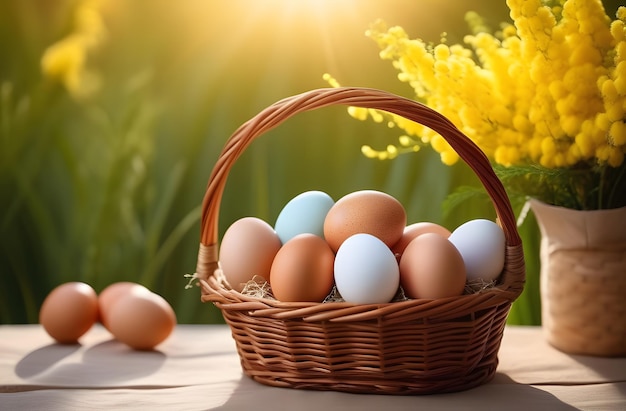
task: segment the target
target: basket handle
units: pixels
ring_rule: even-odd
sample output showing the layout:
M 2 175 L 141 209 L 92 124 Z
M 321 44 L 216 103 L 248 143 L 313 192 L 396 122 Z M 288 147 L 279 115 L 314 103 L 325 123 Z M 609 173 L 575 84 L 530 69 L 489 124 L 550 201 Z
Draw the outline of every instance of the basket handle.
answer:
M 206 280 L 218 266 L 218 221 L 220 205 L 229 171 L 234 163 L 255 138 L 276 127 L 291 117 L 299 113 L 333 105 L 345 105 L 376 109 L 396 114 L 430 128 L 441 135 L 474 172 L 480 180 L 490 197 L 505 236 L 507 246 L 521 246 L 521 239 L 517 230 L 515 217 L 508 197 L 502 184 L 496 175 L 486 155 L 446 117 L 425 105 L 410 99 L 377 89 L 353 87 L 339 87 L 316 89 L 283 99 L 264 109 L 237 129 L 227 141 L 211 173 L 202 205 L 200 247 L 196 272 L 198 278 Z

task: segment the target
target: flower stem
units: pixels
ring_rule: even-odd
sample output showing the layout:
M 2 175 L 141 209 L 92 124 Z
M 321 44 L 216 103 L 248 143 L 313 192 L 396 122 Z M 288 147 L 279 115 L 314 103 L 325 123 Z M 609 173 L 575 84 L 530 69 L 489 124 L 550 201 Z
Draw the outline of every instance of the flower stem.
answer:
M 624 198 L 616 198 L 617 195 L 621 190 L 622 194 L 624 189 L 623 185 L 624 177 L 626 174 L 626 166 L 622 165 L 619 169 L 618 175 L 615 179 L 613 184 L 609 195 L 608 206 L 607 208 L 615 208 L 624 206 L 625 204 Z
M 598 202 L 597 206 L 599 210 L 600 209 L 604 208 L 604 200 L 605 182 L 606 180 L 607 166 L 605 165 L 601 167 L 600 178 L 600 184 L 598 196 Z

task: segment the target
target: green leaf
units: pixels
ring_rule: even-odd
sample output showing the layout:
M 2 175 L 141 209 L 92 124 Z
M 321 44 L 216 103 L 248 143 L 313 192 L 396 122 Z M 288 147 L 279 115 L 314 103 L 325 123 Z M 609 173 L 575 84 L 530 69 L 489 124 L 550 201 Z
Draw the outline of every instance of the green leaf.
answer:
M 484 187 L 469 186 L 463 185 L 465 186 L 460 186 L 447 196 L 444 200 L 442 206 L 444 214 L 444 218 L 447 218 L 451 213 L 451 212 L 465 204 L 472 199 L 489 200 L 489 198 Z

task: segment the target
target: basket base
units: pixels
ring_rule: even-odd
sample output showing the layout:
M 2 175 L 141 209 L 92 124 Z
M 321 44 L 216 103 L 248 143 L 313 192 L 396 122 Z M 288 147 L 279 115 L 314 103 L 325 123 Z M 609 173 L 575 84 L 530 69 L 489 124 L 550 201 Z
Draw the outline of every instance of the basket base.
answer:
M 324 323 L 309 323 L 302 321 L 251 318 L 240 312 L 224 312 L 235 340 L 243 371 L 246 376 L 264 385 L 284 388 L 369 394 L 418 395 L 464 391 L 486 383 L 494 377 L 498 363 L 498 353 L 510 304 L 506 303 L 464 317 L 437 323 L 417 320 L 390 325 L 374 322 Z
M 357 382 L 353 381 L 349 383 L 340 380 L 324 379 L 315 379 L 273 378 L 244 370 L 244 374 L 249 378 L 263 385 L 282 388 L 321 391 L 331 391 L 358 394 L 397 395 L 429 395 L 465 391 L 482 385 L 492 380 L 495 375 L 496 367 L 492 366 L 477 370 L 465 378 L 452 381 L 447 385 L 439 381 L 414 381 L 409 379 L 403 380 L 390 380 L 383 384 L 379 381 L 369 381 L 365 380 Z

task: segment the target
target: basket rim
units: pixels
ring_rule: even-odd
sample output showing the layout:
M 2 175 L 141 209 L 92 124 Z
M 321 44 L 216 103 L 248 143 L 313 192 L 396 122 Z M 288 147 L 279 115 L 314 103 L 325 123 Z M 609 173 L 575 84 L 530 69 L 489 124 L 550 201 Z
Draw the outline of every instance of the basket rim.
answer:
M 365 321 L 384 318 L 389 321 L 409 311 L 419 313 L 418 317 L 427 317 L 431 320 L 455 318 L 459 312 L 466 312 L 468 307 L 474 312 L 513 302 L 523 290 L 523 281 L 511 282 L 503 282 L 476 292 L 438 299 L 411 299 L 382 303 L 362 304 L 342 301 L 334 302 L 284 302 L 276 299 L 246 295 L 229 287 L 219 268 L 207 279 L 198 278 L 202 293 L 202 302 L 212 302 L 221 310 L 246 312 L 250 317 L 267 317 L 281 319 L 296 319 L 308 322 L 330 321 L 335 322 Z M 508 269 L 513 272 L 523 272 L 524 266 L 522 245 L 507 247 Z
M 230 291 L 240 295 L 233 299 L 240 303 L 245 303 L 237 297 L 243 295 L 237 291 L 224 289 L 226 293 L 218 297 L 219 292 L 207 282 L 219 267 L 218 254 L 218 224 L 220 205 L 228 174 L 232 166 L 253 140 L 299 113 L 334 105 L 352 106 L 382 110 L 419 123 L 435 131 L 443 137 L 477 176 L 488 193 L 497 215 L 497 220 L 505 233 L 506 251 L 505 265 L 499 285 L 490 289 L 502 290 L 511 301 L 521 294 L 525 278 L 524 260 L 522 244 L 512 207 L 505 189 L 492 167 L 485 153 L 447 118 L 433 109 L 417 101 L 378 89 L 361 87 L 336 87 L 315 89 L 284 98 L 267 107 L 237 128 L 226 142 L 212 170 L 202 204 L 200 246 L 195 276 L 200 282 L 203 300 L 226 304 L 226 300 L 220 302 Z M 250 296 L 254 301 L 261 302 L 259 298 Z M 327 306 L 335 303 L 323 303 Z

